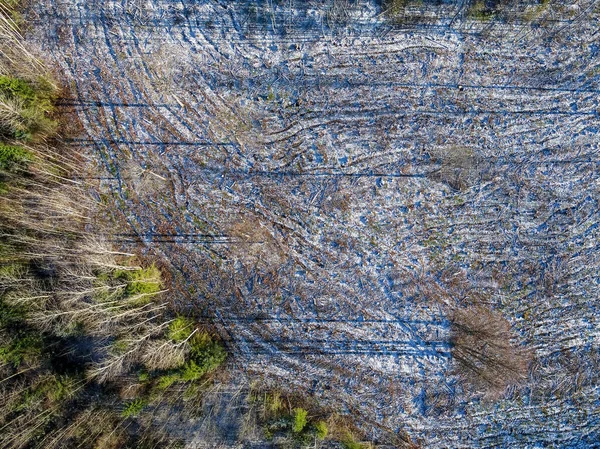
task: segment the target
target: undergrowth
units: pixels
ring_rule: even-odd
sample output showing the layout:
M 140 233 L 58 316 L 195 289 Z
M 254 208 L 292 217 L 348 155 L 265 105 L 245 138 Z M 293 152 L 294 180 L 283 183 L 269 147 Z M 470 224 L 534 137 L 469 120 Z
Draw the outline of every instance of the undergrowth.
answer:
M 41 77 L 34 82 L 10 75 L 0 75 L 0 136 L 5 139 L 11 139 L 27 141 L 42 139 L 50 135 L 56 130 L 57 124 L 52 117 L 54 110 L 53 102 L 58 95 L 53 85 Z
M 0 170 L 10 172 L 16 172 L 22 170 L 26 170 L 31 162 L 33 161 L 33 154 L 29 151 L 21 146 L 11 145 L 0 143 Z
M 534 20 L 541 12 L 545 11 L 550 3 L 549 0 L 531 1 L 524 13 L 516 10 L 512 11 L 509 9 L 518 3 L 507 0 L 469 0 L 464 3 L 467 17 L 478 22 L 487 22 L 498 18 L 502 13 L 514 15 L 521 20 L 528 21 Z M 426 7 L 431 14 L 431 3 L 439 5 L 447 2 L 425 2 L 421 0 L 384 0 L 382 4 L 382 8 L 385 15 L 390 21 L 406 25 L 413 21 L 431 20 L 430 16 L 420 13 L 422 7 Z
M 56 131 L 57 124 L 54 104 L 59 91 L 39 61 L 23 46 L 11 20 L 17 2 L 0 0 L 0 178 L 0 448 L 83 448 L 104 449 L 155 447 L 181 447 L 181 441 L 168 435 L 149 419 L 153 411 L 170 401 L 172 392 L 182 386 L 201 395 L 202 389 L 191 390 L 191 386 L 211 384 L 213 374 L 227 357 L 224 348 L 205 328 L 201 330 L 193 319 L 176 316 L 167 303 L 160 268 L 131 254 L 116 251 L 97 234 L 110 234 L 109 230 L 92 229 L 90 224 L 99 207 L 88 195 L 89 184 L 69 181 L 73 172 L 80 169 L 80 159 L 73 149 L 51 147 L 47 143 Z
M 252 411 L 257 414 L 259 424 L 266 439 L 275 442 L 282 447 L 297 448 L 306 448 L 319 447 L 320 442 L 335 443 L 345 448 L 356 449 L 368 449 L 374 447 L 371 443 L 358 441 L 355 435 L 362 434 L 353 424 L 349 416 L 320 406 L 313 399 L 298 395 L 289 395 L 277 390 L 263 390 L 257 389 L 250 392 L 250 402 L 253 406 Z

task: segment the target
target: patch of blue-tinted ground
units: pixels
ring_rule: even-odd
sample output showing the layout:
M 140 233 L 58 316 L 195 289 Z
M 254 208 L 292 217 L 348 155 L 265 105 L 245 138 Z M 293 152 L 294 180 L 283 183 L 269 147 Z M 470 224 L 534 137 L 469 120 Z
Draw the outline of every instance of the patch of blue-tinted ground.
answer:
M 428 408 L 426 403 L 427 399 L 427 393 L 425 389 L 421 387 L 421 390 L 418 395 L 414 397 L 412 401 L 414 406 L 416 407 L 421 415 L 426 416 Z
M 246 281 L 245 286 L 248 293 L 251 294 L 254 288 L 254 284 L 255 280 L 253 276 L 250 276 Z
M 322 164 L 324 160 L 324 159 L 322 155 L 319 151 L 315 143 L 311 147 L 314 157 L 314 162 L 317 164 Z
M 567 444 L 559 449 L 595 449 L 600 448 L 600 435 L 586 435 L 578 441 L 571 444 Z M 549 446 L 537 446 L 542 448 L 546 448 Z

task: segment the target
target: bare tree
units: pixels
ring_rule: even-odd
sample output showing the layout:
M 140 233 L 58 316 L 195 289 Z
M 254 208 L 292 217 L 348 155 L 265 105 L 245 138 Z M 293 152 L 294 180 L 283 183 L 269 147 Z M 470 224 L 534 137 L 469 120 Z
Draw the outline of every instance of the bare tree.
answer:
M 458 308 L 453 311 L 451 317 L 452 328 L 451 333 L 452 354 L 457 363 L 456 372 L 476 391 L 491 399 L 496 398 L 503 394 L 508 387 L 518 385 L 526 379 L 531 358 L 531 354 L 518 345 L 510 324 L 500 313 L 478 305 L 473 305 L 465 307 Z

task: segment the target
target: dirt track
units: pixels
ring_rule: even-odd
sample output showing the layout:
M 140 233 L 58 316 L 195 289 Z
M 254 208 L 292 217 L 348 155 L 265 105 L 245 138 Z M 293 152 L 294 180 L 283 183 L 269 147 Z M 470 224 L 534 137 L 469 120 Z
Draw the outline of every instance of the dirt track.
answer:
M 116 237 L 162 257 L 173 268 L 173 282 L 187 306 L 216 321 L 236 356 L 235 369 L 281 384 L 308 389 L 331 404 L 347 404 L 366 423 L 376 422 L 386 429 L 402 430 L 430 447 L 590 447 L 598 438 L 596 351 L 600 257 L 598 247 L 600 57 L 597 2 L 585 0 L 566 6 L 549 5 L 530 21 L 523 19 L 525 5 L 489 23 L 467 19 L 465 1 L 429 7 L 437 16 L 424 23 L 388 26 L 377 5 L 363 1 L 344 13 L 308 2 L 41 0 L 30 16 L 41 24 L 30 38 L 63 73 L 71 96 L 62 103 L 77 110 L 86 133 L 71 143 L 89 151 L 103 172 L 100 192 L 126 230 Z M 530 386 L 490 405 L 464 393 L 452 372 L 447 309 L 475 291 L 504 314 L 536 357 Z M 433 284 L 449 292 L 445 299 L 431 293 Z

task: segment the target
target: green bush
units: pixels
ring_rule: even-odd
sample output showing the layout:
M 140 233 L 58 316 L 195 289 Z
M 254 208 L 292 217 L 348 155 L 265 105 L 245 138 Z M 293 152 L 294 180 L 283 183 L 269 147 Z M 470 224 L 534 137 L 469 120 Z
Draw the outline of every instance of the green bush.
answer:
M 318 421 L 315 425 L 315 434 L 317 438 L 317 439 L 322 440 L 326 438 L 328 434 L 328 429 L 327 424 L 326 422 L 321 420 L 322 421 Z
M 20 406 L 21 409 L 29 408 L 31 405 L 43 400 L 46 400 L 53 404 L 60 403 L 67 400 L 75 395 L 76 387 L 76 378 L 65 376 L 58 376 L 54 375 L 39 383 L 35 388 L 26 391 L 22 402 Z
M 300 408 L 296 408 L 294 411 L 292 430 L 295 433 L 300 433 L 305 427 L 307 423 L 307 410 Z
M 158 378 L 157 387 L 160 390 L 164 390 L 168 388 L 175 383 L 181 380 L 181 376 L 179 372 L 173 372 L 175 373 L 171 373 L 163 375 Z
M 194 328 L 193 322 L 185 317 L 179 316 L 169 325 L 167 333 L 167 337 L 171 340 L 178 343 L 184 341 L 190 335 Z
M 24 362 L 31 362 L 38 358 L 41 354 L 43 345 L 41 337 L 37 335 L 25 333 L 14 338 L 8 343 L 0 346 L 0 362 L 11 364 L 16 368 Z
M 197 365 L 201 367 L 205 374 L 214 371 L 226 359 L 227 354 L 222 345 L 215 341 L 206 333 L 196 333 L 190 340 L 190 346 L 191 348 L 190 357 Z
M 487 7 L 486 2 L 482 0 L 476 0 L 473 4 L 468 11 L 468 16 L 476 20 L 481 21 L 488 21 L 493 19 L 496 15 L 496 11 Z
M 19 4 L 21 0 L 5 0 L 6 3 L 9 9 L 13 9 L 20 5 Z
M 70 398 L 74 395 L 75 391 L 76 379 L 68 376 L 56 376 L 49 381 L 43 391 L 46 398 L 52 402 L 60 402 Z
M 140 414 L 143 409 L 147 404 L 143 399 L 138 399 L 133 400 L 127 403 L 123 411 L 120 413 L 123 418 L 135 417 Z
M 26 102 L 32 102 L 36 101 L 37 97 L 36 93 L 31 84 L 25 80 L 9 76 L 4 75 L 0 77 L 0 91 L 2 94 L 17 98 Z
M 283 432 L 287 434 L 289 432 L 292 425 L 292 417 L 287 416 L 280 418 L 276 419 L 272 419 L 263 424 L 263 430 L 267 439 L 272 439 L 275 435 Z
M 28 140 L 40 135 L 44 136 L 53 133 L 57 124 L 49 117 L 54 110 L 53 103 L 56 97 L 55 90 L 52 85 L 42 78 L 35 83 L 14 77 L 3 75 L 0 79 L 0 110 L 2 118 L 0 122 L 0 133 L 5 137 Z
M 184 364 L 180 371 L 181 373 L 181 380 L 186 381 L 194 381 L 211 372 L 218 368 L 225 359 L 227 354 L 223 347 L 218 343 L 214 341 L 206 334 L 196 334 L 191 340 L 191 348 L 190 360 Z M 201 340 L 202 344 L 195 343 L 194 340 Z M 194 338 L 198 335 L 198 339 Z
M 146 294 L 148 295 L 156 293 L 161 290 L 161 274 L 159 269 L 155 265 L 151 265 L 150 267 L 138 270 L 116 270 L 114 274 L 114 278 L 128 283 L 125 292 L 126 295 L 131 296 L 142 294 Z
M 33 161 L 33 155 L 27 150 L 19 146 L 7 145 L 0 143 L 0 170 L 14 172 L 28 168 L 29 163 Z
M 207 373 L 207 371 L 202 365 L 198 365 L 195 361 L 191 360 L 183 365 L 179 372 L 180 379 L 185 382 L 190 381 L 194 381 L 200 379 L 203 375 Z
M 22 307 L 18 307 L 6 304 L 1 298 L 0 301 L 0 328 L 12 328 L 21 325 L 25 322 L 26 316 L 26 310 Z
M 126 353 L 129 348 L 129 344 L 126 340 L 118 339 L 111 344 L 110 349 L 110 353 L 114 355 L 122 355 Z
M 158 389 L 165 389 L 177 382 L 192 382 L 198 380 L 207 374 L 218 368 L 225 359 L 227 355 L 226 351 L 219 343 L 215 341 L 206 333 L 195 333 L 187 342 L 190 348 L 189 358 L 177 369 L 159 377 L 157 384 Z M 189 338 L 193 330 L 193 322 L 183 317 L 179 317 L 172 322 L 167 331 L 167 337 L 176 342 L 182 342 Z
M 143 306 L 151 302 L 151 296 L 159 292 L 162 286 L 161 275 L 160 270 L 153 265 L 144 269 L 117 269 L 107 272 L 96 273 L 94 300 L 100 303 L 105 303 L 122 299 L 128 299 L 128 305 L 135 307 Z

